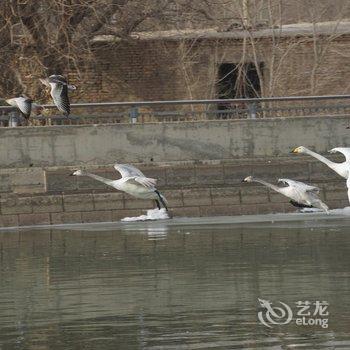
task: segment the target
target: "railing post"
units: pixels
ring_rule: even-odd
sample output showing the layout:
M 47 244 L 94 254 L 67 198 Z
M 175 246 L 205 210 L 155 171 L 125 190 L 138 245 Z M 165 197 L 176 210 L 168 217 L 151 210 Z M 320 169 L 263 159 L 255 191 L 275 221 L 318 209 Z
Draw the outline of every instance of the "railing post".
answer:
M 257 109 L 256 103 L 255 102 L 251 102 L 247 104 L 247 106 L 250 120 L 251 119 L 256 119 Z
M 18 114 L 14 111 L 13 111 L 9 113 L 9 118 L 8 123 L 9 127 L 16 127 L 18 126 L 19 118 Z
M 132 124 L 133 123 L 137 123 L 138 116 L 139 114 L 138 107 L 134 106 L 132 106 L 129 113 L 130 119 Z

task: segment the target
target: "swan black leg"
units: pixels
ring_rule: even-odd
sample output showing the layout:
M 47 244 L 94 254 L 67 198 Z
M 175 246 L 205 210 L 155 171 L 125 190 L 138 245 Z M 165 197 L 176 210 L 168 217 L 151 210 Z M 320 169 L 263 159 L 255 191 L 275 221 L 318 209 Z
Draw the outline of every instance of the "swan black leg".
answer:
M 158 200 L 155 200 L 157 207 L 160 211 L 161 208 L 160 203 Z
M 168 209 L 165 202 L 160 194 L 158 190 L 155 190 L 155 192 L 158 196 L 160 201 L 166 210 L 167 212 L 168 210 Z

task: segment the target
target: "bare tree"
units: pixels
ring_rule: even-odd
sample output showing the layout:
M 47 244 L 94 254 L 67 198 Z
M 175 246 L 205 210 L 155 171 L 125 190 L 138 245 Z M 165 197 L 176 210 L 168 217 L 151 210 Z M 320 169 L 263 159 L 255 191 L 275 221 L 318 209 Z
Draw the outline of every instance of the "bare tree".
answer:
M 62 74 L 71 71 L 76 71 L 81 79 L 84 68 L 93 58 L 93 48 L 90 40 L 99 32 L 110 33 L 120 38 L 125 39 L 143 22 L 150 18 L 159 16 L 168 4 L 168 0 L 155 1 L 151 0 L 140 1 L 130 0 L 38 0 L 8 0 L 3 2 L 0 11 L 0 67 L 4 75 L 0 82 L 0 94 L 7 95 L 23 92 L 40 95 L 38 85 L 31 82 L 41 76 L 51 74 Z

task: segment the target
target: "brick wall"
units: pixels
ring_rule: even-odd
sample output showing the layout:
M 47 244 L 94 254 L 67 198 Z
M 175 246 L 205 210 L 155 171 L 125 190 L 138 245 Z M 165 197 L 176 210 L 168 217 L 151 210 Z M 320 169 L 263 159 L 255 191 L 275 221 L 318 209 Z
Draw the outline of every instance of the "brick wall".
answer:
M 245 62 L 254 62 L 252 47 L 248 44 L 243 51 L 243 41 L 231 39 L 212 40 L 208 39 L 200 39 L 186 43 L 184 48 L 184 42 L 160 40 L 139 40 L 117 43 L 110 46 L 96 44 L 95 57 L 94 61 L 82 76 L 84 82 L 72 96 L 72 101 L 112 101 L 197 99 L 214 98 L 218 96 L 216 86 L 219 63 L 240 63 L 244 52 Z M 349 86 L 345 82 L 350 79 L 350 69 L 346 59 L 350 55 L 349 36 L 344 35 L 332 40 L 329 45 L 321 36 L 319 40 L 319 48 L 328 47 L 319 62 L 314 56 L 313 39 L 308 37 L 280 38 L 274 47 L 270 39 L 262 38 L 256 44 L 256 59 L 264 64 L 263 75 L 263 86 L 265 95 L 280 96 L 320 94 L 343 94 L 349 92 Z M 70 80 L 79 86 L 79 77 L 73 72 L 69 72 Z M 190 47 L 190 52 L 185 51 Z

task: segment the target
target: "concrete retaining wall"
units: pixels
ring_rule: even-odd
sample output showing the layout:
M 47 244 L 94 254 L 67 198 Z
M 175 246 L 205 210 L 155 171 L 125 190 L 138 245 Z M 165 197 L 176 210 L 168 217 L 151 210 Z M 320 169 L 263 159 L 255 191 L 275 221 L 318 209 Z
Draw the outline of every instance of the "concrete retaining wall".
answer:
M 0 144 L 0 226 L 9 226 L 104 221 L 114 221 L 127 216 L 137 216 L 154 207 L 154 203 L 130 197 L 89 178 L 67 176 L 76 168 L 83 167 L 92 172 L 111 179 L 119 177 L 112 165 L 114 161 L 136 163 L 146 175 L 158 179 L 159 188 L 168 199 L 171 212 L 175 216 L 235 215 L 295 211 L 288 199 L 257 184 L 242 184 L 241 180 L 250 174 L 275 183 L 279 177 L 291 178 L 319 186 L 322 190 L 321 197 L 332 209 L 349 205 L 345 181 L 320 162 L 310 157 L 290 154 L 292 148 L 299 145 L 305 145 L 321 153 L 333 147 L 350 145 L 350 132 L 347 128 L 347 119 L 342 117 L 314 118 L 303 119 L 257 120 L 135 125 L 74 126 L 0 129 Z M 330 159 L 342 162 L 342 156 L 331 155 Z
M 346 127 L 349 123 L 347 117 L 336 116 L 332 117 L 320 117 L 277 119 L 214 121 L 172 123 L 126 124 L 37 127 L 0 128 L 0 167 L 4 168 L 36 166 L 40 167 L 90 165 L 102 165 L 117 162 L 124 163 L 165 162 L 199 160 L 213 160 L 280 156 L 287 155 L 291 148 L 297 145 L 303 145 L 307 147 L 314 147 L 317 151 L 322 153 L 333 147 L 338 146 L 350 145 L 350 132 Z
M 311 158 L 295 156 L 287 157 L 271 158 L 271 160 L 249 159 L 232 162 L 225 161 L 200 164 L 195 163 L 145 166 L 140 168 L 148 175 L 159 178 L 159 188 L 169 201 L 169 207 L 173 216 L 198 216 L 254 214 L 296 211 L 290 204 L 288 199 L 258 184 L 240 183 L 244 177 L 252 174 L 275 183 L 279 177 L 293 178 L 319 186 L 321 190 L 321 198 L 332 208 L 344 207 L 348 205 L 345 181 L 325 166 Z M 154 207 L 153 201 L 135 199 L 89 178 L 67 176 L 72 172 L 71 168 L 48 169 L 44 174 L 45 182 L 41 192 L 31 193 L 25 192 L 21 193 L 3 192 L 0 199 L 0 226 L 7 226 L 107 221 L 115 221 L 127 216 L 137 216 Z M 116 173 L 111 166 L 87 168 L 92 172 L 110 178 L 117 178 Z

